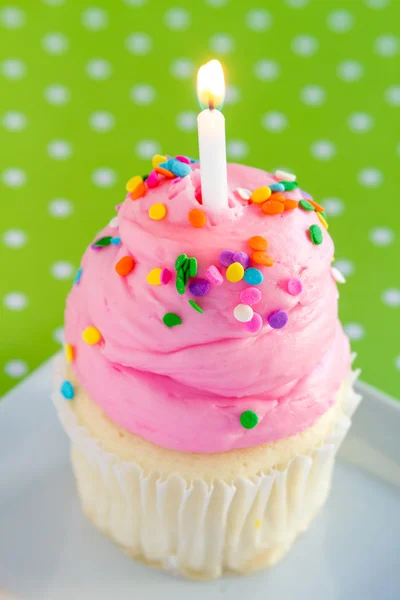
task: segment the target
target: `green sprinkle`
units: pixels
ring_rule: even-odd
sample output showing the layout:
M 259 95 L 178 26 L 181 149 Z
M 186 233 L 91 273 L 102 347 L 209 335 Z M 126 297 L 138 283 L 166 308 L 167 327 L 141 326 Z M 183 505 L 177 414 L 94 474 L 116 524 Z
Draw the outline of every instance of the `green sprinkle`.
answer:
M 281 181 L 280 183 L 284 185 L 285 192 L 286 191 L 290 191 L 294 190 L 298 188 L 298 184 L 295 180 L 295 182 Z
M 241 414 L 240 418 L 240 422 L 243 427 L 247 429 L 251 429 L 257 426 L 259 420 L 257 415 L 255 412 L 251 411 L 246 411 Z
M 320 213 L 324 218 L 327 222 L 328 220 L 327 215 L 325 211 Z
M 178 325 L 182 324 L 182 320 L 177 314 L 173 313 L 166 313 L 163 318 L 163 321 L 166 326 L 170 328 L 175 326 Z
M 146 181 L 149 176 L 149 174 L 146 174 L 142 176 L 143 183 L 145 181 Z
M 190 260 L 191 259 L 187 258 L 182 267 L 183 271 L 185 272 L 189 271 L 190 265 Z
M 323 240 L 321 228 L 317 225 L 313 224 L 315 225 L 311 225 L 309 229 L 311 241 L 316 245 L 317 245 L 321 244 Z
M 189 303 L 195 310 L 201 314 L 203 314 L 203 310 L 197 303 L 192 300 L 189 300 Z
M 177 277 L 182 278 L 180 279 L 184 279 L 184 275 L 185 273 L 183 268 L 182 267 L 177 270 Z
M 185 285 L 187 284 L 190 276 L 189 269 L 188 269 L 184 272 L 184 276 L 183 278 Z
M 176 282 L 176 288 L 179 294 L 181 294 L 181 295 L 185 293 L 185 285 L 184 281 L 181 277 L 177 277 Z
M 299 205 L 299 206 L 305 210 L 310 211 L 314 211 L 314 207 L 308 201 L 303 199 L 304 200 L 300 200 Z
M 112 237 L 113 236 L 106 236 L 96 240 L 93 244 L 93 246 L 100 247 L 104 247 L 110 245 Z
M 185 262 L 188 258 L 186 254 L 182 254 L 178 256 L 175 263 L 175 269 L 177 270 L 182 267 Z
M 192 257 L 189 260 L 189 273 L 190 277 L 195 277 L 197 274 L 198 267 L 197 260 L 196 258 Z

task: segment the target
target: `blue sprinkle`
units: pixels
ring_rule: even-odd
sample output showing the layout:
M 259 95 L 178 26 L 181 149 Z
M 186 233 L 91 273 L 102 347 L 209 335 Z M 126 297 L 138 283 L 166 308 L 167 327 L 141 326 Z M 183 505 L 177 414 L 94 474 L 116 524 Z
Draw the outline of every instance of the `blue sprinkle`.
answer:
M 284 184 L 280 183 L 275 183 L 268 186 L 273 192 L 282 192 L 286 189 L 285 188 Z
M 119 245 L 121 242 L 121 238 L 119 237 L 115 237 L 111 238 L 111 244 L 115 245 Z
M 197 159 L 189 158 L 190 162 L 193 163 L 198 163 L 200 162 L 199 159 Z
M 169 160 L 165 162 L 160 164 L 159 166 L 166 169 L 170 171 L 177 177 L 184 177 L 190 174 L 191 170 L 190 165 L 182 162 L 174 158 L 170 158 Z
M 72 400 L 74 397 L 74 390 L 72 384 L 68 381 L 64 381 L 61 386 L 60 391 L 64 398 L 68 400 Z
M 83 268 L 81 267 L 80 267 L 77 272 L 73 281 L 73 284 L 76 285 L 78 284 L 81 278 L 83 272 Z
M 246 269 L 244 273 L 244 279 L 248 284 L 253 285 L 258 285 L 262 283 L 264 278 L 263 274 L 260 270 L 256 268 L 251 267 L 247 269 Z

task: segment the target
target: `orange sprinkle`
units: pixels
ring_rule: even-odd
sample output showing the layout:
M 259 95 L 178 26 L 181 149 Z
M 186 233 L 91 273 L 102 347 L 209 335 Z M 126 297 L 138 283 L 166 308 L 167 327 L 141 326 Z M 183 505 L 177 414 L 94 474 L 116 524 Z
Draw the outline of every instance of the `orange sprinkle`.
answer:
M 286 199 L 284 203 L 284 205 L 285 211 L 292 210 L 298 207 L 298 202 L 294 200 L 288 199 Z
M 115 270 L 118 274 L 122 276 L 126 276 L 134 269 L 135 263 L 134 259 L 130 256 L 124 256 L 119 260 L 115 266 Z
M 265 252 L 257 251 L 252 254 L 252 260 L 258 264 L 266 266 L 271 266 L 275 263 L 272 257 L 266 253 Z
M 132 177 L 127 183 L 126 185 L 126 189 L 129 193 L 130 192 L 134 191 L 137 186 L 141 183 L 143 182 L 143 180 L 141 176 L 134 176 L 136 177 Z
M 191 209 L 188 214 L 188 218 L 191 225 L 196 228 L 201 228 L 205 226 L 206 222 L 206 216 L 204 212 L 202 210 L 198 209 Z
M 268 242 L 267 241 L 264 237 L 256 235 L 250 238 L 249 243 L 250 248 L 257 251 L 264 251 L 266 250 L 268 246 Z
M 271 195 L 270 200 L 271 201 L 278 201 L 284 203 L 287 199 L 285 195 L 283 193 L 279 192 L 275 192 Z
M 163 168 L 164 167 L 157 166 L 155 169 L 156 172 L 168 178 L 175 178 L 175 177 L 174 173 L 173 173 L 167 169 Z
M 325 209 L 320 205 L 316 202 L 314 200 L 308 199 L 308 202 L 314 207 L 317 212 L 325 212 Z
M 320 212 L 316 212 L 316 214 L 321 223 L 324 227 L 327 231 L 329 226 L 327 222 L 323 215 Z
M 136 200 L 142 197 L 146 194 L 147 188 L 146 184 L 143 182 L 138 185 L 135 188 L 129 195 L 131 199 L 132 200 Z
M 262 211 L 266 214 L 270 215 L 274 215 L 279 214 L 284 212 L 284 205 L 282 202 L 273 200 L 267 200 L 262 206 Z

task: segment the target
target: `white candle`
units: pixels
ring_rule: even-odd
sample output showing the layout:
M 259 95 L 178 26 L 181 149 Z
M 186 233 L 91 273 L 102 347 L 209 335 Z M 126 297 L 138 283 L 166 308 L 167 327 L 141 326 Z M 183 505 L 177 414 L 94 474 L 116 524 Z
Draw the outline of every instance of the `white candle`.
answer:
M 218 210 L 228 207 L 228 196 L 225 127 L 225 119 L 222 113 L 216 108 L 224 102 L 225 88 L 224 76 L 221 64 L 217 60 L 213 60 L 199 68 L 197 80 L 197 90 L 200 103 L 209 107 L 198 114 L 198 131 L 202 198 L 203 206 Z

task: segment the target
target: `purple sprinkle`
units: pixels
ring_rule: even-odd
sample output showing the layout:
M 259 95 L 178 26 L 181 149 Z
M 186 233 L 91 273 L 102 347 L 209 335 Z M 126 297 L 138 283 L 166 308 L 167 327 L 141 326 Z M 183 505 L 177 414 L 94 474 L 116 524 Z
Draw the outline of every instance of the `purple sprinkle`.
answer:
M 234 262 L 233 257 L 236 253 L 232 250 L 224 250 L 220 253 L 219 258 L 220 262 L 223 266 L 227 267 L 231 265 Z
M 254 312 L 252 319 L 248 322 L 244 324 L 246 330 L 252 333 L 258 332 L 261 329 L 262 325 L 262 318 L 258 313 Z
M 261 293 L 257 288 L 253 287 L 249 287 L 242 290 L 242 291 L 240 295 L 240 299 L 242 303 L 250 305 L 250 306 L 255 304 L 259 302 L 261 298 Z
M 303 190 L 300 190 L 299 188 L 300 193 L 301 191 L 302 198 L 309 200 L 313 200 L 312 196 L 307 192 Z
M 172 273 L 169 269 L 165 268 L 163 268 L 161 272 L 160 279 L 160 281 L 162 285 L 166 285 L 170 282 L 172 277 Z
M 247 253 L 243 252 L 236 252 L 233 256 L 233 262 L 237 262 L 241 264 L 245 270 L 248 268 L 250 264 L 250 258 Z
M 200 297 L 205 295 L 209 292 L 210 288 L 210 284 L 207 280 L 203 279 L 199 279 L 192 281 L 189 286 L 189 290 L 192 295 Z
M 292 278 L 288 280 L 287 285 L 287 292 L 293 296 L 296 296 L 301 293 L 302 289 L 302 284 L 300 280 L 296 278 Z
M 98 251 L 103 249 L 103 247 L 101 246 L 97 246 L 93 244 L 91 246 L 92 251 L 93 250 Z
M 280 329 L 284 327 L 287 323 L 288 319 L 288 315 L 286 311 L 282 310 L 276 310 L 269 314 L 267 318 L 268 324 L 274 329 Z

